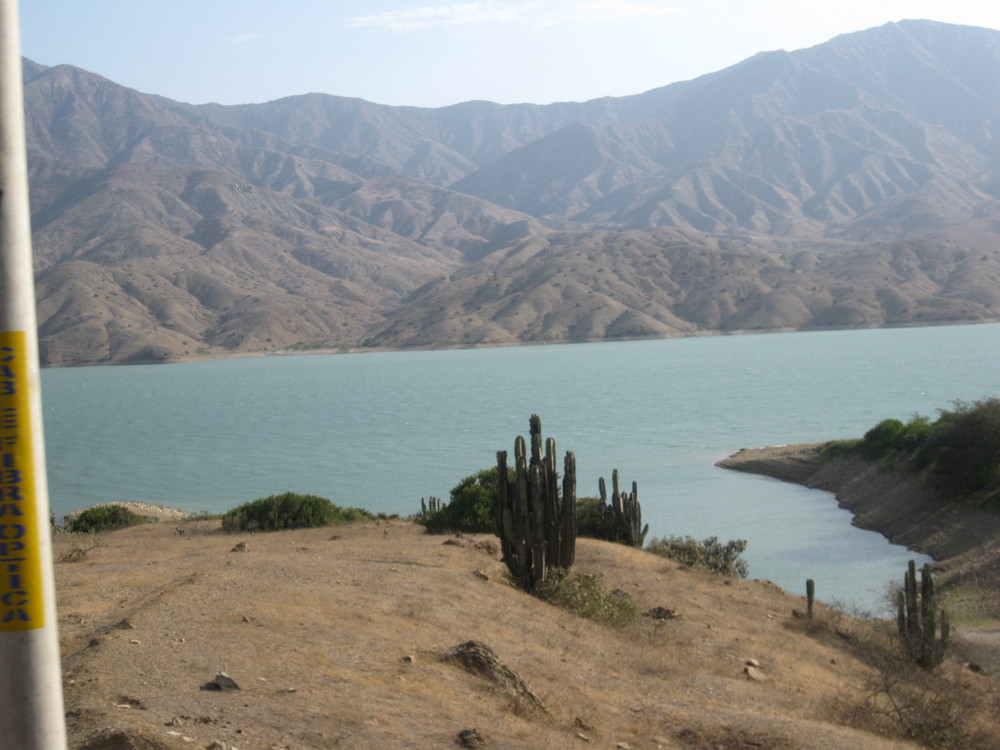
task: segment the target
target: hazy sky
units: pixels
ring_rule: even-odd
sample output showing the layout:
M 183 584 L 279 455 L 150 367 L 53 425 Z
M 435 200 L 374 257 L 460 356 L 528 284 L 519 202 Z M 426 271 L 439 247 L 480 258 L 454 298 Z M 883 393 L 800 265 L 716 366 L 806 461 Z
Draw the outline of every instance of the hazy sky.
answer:
M 839 35 L 906 18 L 921 18 L 1000 29 L 1000 0 L 577 0 L 450 1 L 446 0 L 148 0 L 21 0 L 22 54 L 43 65 L 72 64 L 141 91 L 191 103 L 218 102 L 226 104 L 261 102 L 312 91 L 359 98 L 384 104 L 438 107 L 478 98 L 503 103 L 570 101 L 633 94 L 720 69 L 764 50 L 805 48 Z

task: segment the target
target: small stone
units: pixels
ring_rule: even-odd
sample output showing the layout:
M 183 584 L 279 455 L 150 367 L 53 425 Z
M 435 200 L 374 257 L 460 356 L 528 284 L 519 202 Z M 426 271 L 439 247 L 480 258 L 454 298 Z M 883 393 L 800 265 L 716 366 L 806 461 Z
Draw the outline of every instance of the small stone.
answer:
M 459 732 L 458 737 L 459 744 L 463 747 L 470 748 L 478 748 L 485 747 L 486 742 L 476 728 L 471 729 L 466 729 Z
M 473 570 L 473 575 L 482 580 L 487 581 L 489 580 L 489 576 L 485 572 L 480 569 Z
M 576 738 L 581 740 L 582 741 L 586 742 L 590 742 L 590 738 L 586 735 L 582 733 L 576 733 Z
M 247 549 L 247 542 L 238 542 L 231 550 L 231 552 L 245 552 Z
M 237 683 L 230 677 L 221 671 L 216 673 L 215 677 L 213 681 L 221 690 L 239 690 L 241 689 Z
M 112 626 L 117 629 L 125 630 L 136 629 L 136 626 L 126 619 L 124 619 Z
M 616 750 L 631 750 L 630 746 L 626 743 L 624 742 L 620 742 L 616 744 Z
M 760 668 L 761 664 L 755 659 L 750 658 L 745 661 L 745 665 L 751 667 Z
M 409 664 L 414 662 L 414 657 L 411 655 L 405 655 L 402 657 L 402 661 Z
M 766 682 L 768 679 L 766 675 L 758 668 L 753 666 L 745 666 L 744 672 L 749 680 L 759 682 Z

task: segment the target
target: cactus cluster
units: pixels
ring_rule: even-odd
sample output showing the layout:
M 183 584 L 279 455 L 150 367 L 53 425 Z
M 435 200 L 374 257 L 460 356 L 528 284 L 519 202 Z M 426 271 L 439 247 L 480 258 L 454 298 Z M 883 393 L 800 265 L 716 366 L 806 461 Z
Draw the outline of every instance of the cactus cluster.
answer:
M 574 562 L 576 535 L 576 475 L 574 454 L 568 450 L 565 455 L 561 494 L 557 475 L 555 442 L 552 437 L 544 441 L 544 455 L 540 417 L 534 413 L 530 419 L 531 453 L 528 457 L 525 439 L 519 435 L 515 441 L 515 463 L 512 471 L 508 469 L 506 450 L 497 453 L 499 499 L 496 511 L 496 533 L 500 537 L 503 558 L 512 576 L 521 588 L 530 591 L 545 579 L 547 571 L 553 568 L 569 568 Z
M 641 507 L 638 501 L 638 494 L 637 483 L 633 481 L 631 493 L 624 493 L 620 491 L 618 470 L 614 469 L 612 473 L 612 494 L 610 506 L 607 497 L 606 484 L 603 476 L 599 480 L 599 488 L 600 498 L 606 514 L 610 514 L 613 519 L 615 530 L 616 541 L 620 541 L 637 548 L 642 548 L 649 529 L 648 523 L 642 527 L 641 518 Z
M 442 501 L 438 498 L 434 496 L 430 496 L 429 501 L 426 502 L 422 496 L 421 501 L 421 512 L 420 517 L 426 519 L 438 512 L 442 509 L 443 505 Z
M 897 602 L 897 623 L 901 643 L 908 657 L 924 668 L 932 669 L 942 662 L 950 633 L 950 627 L 945 610 L 936 611 L 934 588 L 929 565 L 925 564 L 921 570 L 921 585 L 918 593 L 915 562 L 911 560 L 904 578 L 903 590 L 899 592 Z

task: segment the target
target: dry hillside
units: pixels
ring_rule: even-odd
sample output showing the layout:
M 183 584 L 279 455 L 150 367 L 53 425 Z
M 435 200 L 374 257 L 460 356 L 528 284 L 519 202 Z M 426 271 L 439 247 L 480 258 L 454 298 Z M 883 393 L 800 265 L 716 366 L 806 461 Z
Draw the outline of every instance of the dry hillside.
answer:
M 635 549 L 585 539 L 578 542 L 577 570 L 603 573 L 605 587 L 629 595 L 642 613 L 659 606 L 677 613 L 671 619 L 642 618 L 617 628 L 583 619 L 523 593 L 506 582 L 493 537 L 432 537 L 411 521 L 393 520 L 338 527 L 247 535 L 227 535 L 214 520 L 164 521 L 93 537 L 60 533 L 55 538 L 56 570 L 69 728 L 72 748 L 191 748 L 444 748 L 464 746 L 511 749 L 540 748 L 915 748 L 899 736 L 899 722 L 876 720 L 865 708 L 866 690 L 879 673 L 861 657 L 871 627 L 820 608 L 813 623 L 791 617 L 805 602 L 770 583 L 712 576 Z M 980 747 L 1000 747 L 1000 726 L 985 713 L 995 710 L 996 681 L 951 661 L 932 674 L 917 673 L 916 722 L 933 713 L 926 692 L 942 691 L 964 709 L 961 725 L 980 731 Z M 541 707 L 445 657 L 455 647 L 473 640 L 486 644 L 540 701 Z M 240 690 L 209 689 L 220 670 L 238 683 Z

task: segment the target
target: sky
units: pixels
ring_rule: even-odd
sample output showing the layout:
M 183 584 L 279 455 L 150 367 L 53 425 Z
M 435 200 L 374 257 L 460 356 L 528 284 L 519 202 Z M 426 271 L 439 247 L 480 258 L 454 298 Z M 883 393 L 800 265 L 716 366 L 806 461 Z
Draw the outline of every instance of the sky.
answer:
M 22 55 L 44 65 L 71 64 L 137 90 L 188 103 L 257 103 L 312 92 L 362 98 L 379 104 L 436 107 L 472 100 L 541 104 L 635 94 L 719 70 L 763 51 L 806 48 L 840 35 L 911 17 L 1000 29 L 1000 0 L 518 0 L 429 0 L 25 0 L 20 0 Z

